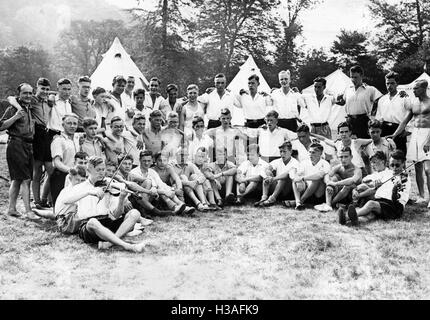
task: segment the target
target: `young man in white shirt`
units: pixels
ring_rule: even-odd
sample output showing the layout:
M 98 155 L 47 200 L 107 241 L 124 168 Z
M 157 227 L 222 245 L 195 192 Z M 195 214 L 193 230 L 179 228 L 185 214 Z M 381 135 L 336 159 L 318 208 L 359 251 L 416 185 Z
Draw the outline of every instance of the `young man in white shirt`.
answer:
M 126 117 L 125 119 L 125 123 L 127 126 L 131 126 L 133 116 L 134 116 L 135 112 L 134 112 L 136 105 L 133 94 L 133 90 L 135 85 L 135 78 L 132 76 L 128 76 L 127 79 L 126 85 L 124 91 L 121 95 L 121 99 L 125 113 Z
M 68 196 L 62 199 L 64 204 L 70 204 L 77 203 L 77 211 L 76 218 L 82 222 L 79 228 L 79 237 L 86 243 L 97 244 L 100 250 L 108 250 L 111 246 L 116 245 L 128 251 L 137 252 L 142 252 L 146 243 L 131 244 L 121 239 L 129 232 L 134 229 L 135 224 L 140 221 L 140 213 L 133 209 L 124 215 L 124 203 L 127 193 L 122 189 L 119 196 L 114 196 L 105 191 L 103 187 L 98 187 L 97 184 L 105 178 L 106 168 L 103 159 L 95 156 L 90 158 L 87 169 L 89 176 L 87 180 L 73 187 Z
M 302 210 L 306 201 L 315 200 L 311 202 L 320 203 L 324 201 L 323 197 L 325 192 L 326 186 L 323 178 L 330 172 L 330 164 L 325 160 L 321 158 L 324 149 L 322 145 L 318 143 L 314 143 L 310 145 L 309 152 L 309 159 L 300 162 L 297 173 L 293 178 L 293 183 L 292 183 L 295 200 L 295 202 L 284 201 L 285 206 L 290 207 L 294 205 L 296 210 Z
M 397 91 L 398 79 L 398 74 L 394 72 L 389 72 L 385 77 L 386 86 L 388 93 L 381 97 L 378 101 L 375 119 L 376 119 L 382 122 L 382 136 L 386 136 L 394 134 L 399 125 L 406 117 L 411 107 L 410 98 Z M 407 135 L 404 129 L 394 140 L 398 149 L 403 151 L 406 155 L 407 149 Z
M 72 88 L 72 84 L 70 80 L 66 78 L 61 78 L 63 79 L 58 80 L 57 85 L 58 94 L 54 97 L 50 96 L 49 99 L 54 102 L 54 103 L 50 111 L 47 126 L 49 133 L 52 137 L 59 134 L 63 131 L 62 122 L 64 115 L 72 113 L 72 110 L 70 100 L 71 92 Z
M 285 201 L 292 192 L 292 179 L 296 173 L 299 164 L 297 160 L 292 157 L 292 146 L 290 141 L 286 141 L 279 146 L 281 158 L 271 161 L 265 171 L 265 176 L 263 182 L 263 192 L 261 200 L 259 202 L 258 206 L 263 206 L 267 207 L 275 204 L 278 198 Z
M 273 103 L 273 109 L 277 111 L 279 115 L 279 126 L 294 132 L 298 131 L 297 130 L 297 121 L 299 118 L 300 112 L 300 108 L 305 108 L 306 106 L 305 102 L 302 96 L 298 93 L 293 91 L 290 87 L 290 83 L 291 79 L 289 70 L 285 71 L 280 71 L 278 75 L 281 88 L 273 90 L 271 96 Z
M 112 118 L 116 117 L 120 117 L 124 122 L 126 118 L 126 111 L 125 106 L 122 100 L 122 95 L 125 89 L 126 84 L 126 80 L 123 76 L 119 75 L 113 78 L 112 85 L 112 91 L 110 92 L 109 99 L 107 102 L 111 107 L 114 111 L 112 113 L 108 114 L 108 118 L 106 120 L 106 124 L 110 124 Z
M 240 164 L 237 169 L 236 179 L 237 185 L 237 197 L 236 204 L 240 205 L 244 203 L 243 197 L 254 196 L 252 195 L 259 197 L 262 191 L 262 186 L 263 176 L 265 176 L 265 170 L 269 164 L 265 161 L 261 159 L 260 154 L 259 146 L 256 144 L 250 144 L 247 148 L 247 155 L 248 159 Z M 259 205 L 260 200 L 254 204 Z
M 359 217 L 365 218 L 366 221 L 377 219 L 390 220 L 400 218 L 403 214 L 407 202 L 408 202 L 411 189 L 411 182 L 406 172 L 404 172 L 406 159 L 404 154 L 401 150 L 397 150 L 391 154 L 389 162 L 390 171 L 385 171 L 380 176 L 382 182 L 375 186 L 376 190 L 374 200 L 370 200 L 361 208 L 356 208 L 352 203 L 348 208 L 347 214 L 352 226 L 358 226 L 359 222 Z M 340 209 L 338 213 L 339 215 L 339 222 L 346 225 L 347 219 L 344 210 Z

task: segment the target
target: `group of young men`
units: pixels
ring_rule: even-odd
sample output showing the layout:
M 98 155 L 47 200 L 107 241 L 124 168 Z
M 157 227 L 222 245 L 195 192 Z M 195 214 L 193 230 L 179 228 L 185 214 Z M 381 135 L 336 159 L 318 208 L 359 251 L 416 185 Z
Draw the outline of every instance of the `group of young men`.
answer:
M 115 76 L 111 91 L 98 87 L 93 89 L 90 99 L 91 79 L 85 76 L 78 79 L 78 95 L 72 95 L 72 82 L 68 79 L 59 79 L 55 93 L 48 79 L 40 78 L 34 90 L 30 84 L 20 84 L 16 96 L 1 102 L 7 108 L 0 121 L 0 130 L 8 130 L 7 159 L 11 182 L 9 194 L 9 216 L 22 216 L 15 206 L 20 190 L 28 218 L 37 220 L 41 216 L 56 219 L 61 232 L 78 234 L 87 243 L 97 243 L 101 250 L 117 245 L 127 250 L 141 252 L 145 244 L 126 243 L 122 238 L 139 224 L 148 224 L 152 216 L 192 215 L 196 210 L 202 212 L 220 210 L 227 206 L 240 205 L 250 199 L 255 207 L 267 207 L 279 203 L 300 211 L 310 204 L 319 211 L 328 212 L 336 209 L 340 224 L 358 225 L 360 220 L 400 218 L 409 199 L 411 183 L 405 171 L 406 156 L 414 162 L 421 201 L 424 197 L 424 172 L 430 189 L 430 158 L 427 154 L 430 147 L 430 103 L 426 92 L 428 84 L 424 80 L 416 83 L 413 98 L 397 90 L 397 76 L 393 72 L 386 75 L 387 94 L 379 98 L 375 88 L 362 83 L 363 71 L 358 65 L 349 70 L 353 85 L 337 98 L 326 92 L 326 79 L 319 77 L 314 80 L 315 95 L 302 95 L 290 88 L 290 73 L 284 70 L 279 73 L 280 88 L 268 93 L 258 92 L 259 78 L 255 73 L 248 78 L 248 89 L 237 94 L 226 90 L 226 78 L 222 73 L 215 76 L 214 87 L 199 96 L 199 87 L 194 84 L 188 86 L 186 97 L 179 99 L 177 85 L 167 84 L 167 99 L 160 95 L 160 82 L 156 77 L 150 80 L 149 91 L 134 88 L 134 77 Z M 335 104 L 344 104 L 348 116 L 337 128 L 338 139 L 333 142 L 328 120 Z M 233 107 L 242 108 L 245 119 L 244 126 L 231 126 Z M 414 129 L 407 149 L 405 127 L 414 118 Z M 301 108 L 307 108 L 310 115 L 309 126 L 299 119 Z M 33 196 L 34 206 L 30 203 L 30 184 Z M 52 207 L 52 212 L 43 210 Z

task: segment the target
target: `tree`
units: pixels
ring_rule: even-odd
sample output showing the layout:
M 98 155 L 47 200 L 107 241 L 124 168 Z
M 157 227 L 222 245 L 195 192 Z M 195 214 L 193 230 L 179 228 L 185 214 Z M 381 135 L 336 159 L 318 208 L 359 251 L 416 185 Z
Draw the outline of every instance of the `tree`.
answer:
M 50 66 L 50 56 L 46 51 L 40 48 L 21 46 L 14 48 L 4 50 L 0 52 L 0 95 L 3 97 L 9 94 L 15 94 L 17 88 L 19 84 L 25 82 L 30 84 L 34 87 L 38 77 L 55 78 L 55 76 L 52 72 Z
M 402 1 L 395 3 L 383 0 L 370 0 L 369 8 L 373 17 L 377 22 L 377 32 L 373 43 L 378 49 L 378 53 L 381 61 L 385 63 L 389 63 L 393 64 L 393 70 L 398 72 L 403 82 L 410 82 L 422 73 L 424 65 L 430 67 L 430 56 L 429 45 L 430 41 L 428 31 L 430 28 L 430 2 L 421 0 L 414 0 Z
M 378 62 L 376 55 L 367 49 L 369 45 L 368 40 L 368 33 L 361 33 L 357 31 L 351 31 L 341 30 L 340 34 L 337 37 L 338 39 L 334 41 L 330 50 L 333 54 L 335 63 L 338 67 L 342 68 L 345 73 L 348 73 L 351 66 L 358 64 L 364 69 L 364 82 L 375 86 L 380 90 L 384 90 L 385 86 L 384 74 L 384 70 Z
M 298 70 L 298 79 L 297 86 L 301 89 L 305 88 L 312 84 L 314 79 L 318 76 L 324 77 L 331 73 L 337 69 L 337 67 L 333 60 L 329 58 L 325 52 L 321 50 L 314 49 L 307 53 L 305 58 L 303 62 L 299 65 Z
M 301 54 L 296 45 L 295 39 L 302 33 L 302 26 L 299 20 L 300 14 L 305 10 L 310 8 L 318 3 L 318 0 L 285 0 L 285 14 L 282 18 L 282 32 L 283 36 L 281 40 L 278 41 L 276 53 L 276 65 L 278 69 L 288 70 L 292 71 L 292 79 L 293 81 L 298 79 L 297 74 L 297 64 L 299 59 L 300 61 Z
M 109 19 L 98 22 L 92 20 L 88 21 L 78 20 L 72 21 L 70 27 L 62 32 L 57 42 L 55 55 L 56 59 L 55 64 L 58 73 L 70 77 L 76 77 L 82 75 L 91 75 L 102 59 L 102 54 L 108 50 L 112 43 L 115 37 L 123 38 L 127 33 L 127 29 L 121 20 L 113 20 Z

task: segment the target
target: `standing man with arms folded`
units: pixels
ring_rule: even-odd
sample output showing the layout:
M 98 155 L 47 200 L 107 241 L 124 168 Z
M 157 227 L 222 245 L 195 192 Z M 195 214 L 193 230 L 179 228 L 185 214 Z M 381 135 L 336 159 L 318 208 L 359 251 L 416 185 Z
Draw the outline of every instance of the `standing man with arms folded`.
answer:
M 24 83 L 18 86 L 18 103 L 19 109 L 13 106 L 9 106 L 0 120 L 0 131 L 6 130 L 9 137 L 6 152 L 6 156 L 11 182 L 9 193 L 9 204 L 8 215 L 16 217 L 22 216 L 17 210 L 16 205 L 20 190 L 22 188 L 21 194 L 23 199 L 27 217 L 31 219 L 39 218 L 31 211 L 30 202 L 30 183 L 32 178 L 33 164 L 33 156 L 32 145 L 34 133 L 34 123 L 32 118 L 30 109 L 33 95 L 33 88 L 28 84 Z
M 420 80 L 415 83 L 413 88 L 414 94 L 418 99 L 413 100 L 411 103 L 411 108 L 406 116 L 392 136 L 394 140 L 399 134 L 403 132 L 409 121 L 413 119 L 414 126 L 408 148 L 407 153 L 407 159 L 411 161 L 421 161 L 415 163 L 416 180 L 420 197 L 417 200 L 417 202 L 425 202 L 424 195 L 425 197 L 423 170 L 427 179 L 427 186 L 430 193 L 430 155 L 428 155 L 430 147 L 430 99 L 427 94 L 428 82 L 425 80 Z
M 400 93 L 397 91 L 398 79 L 398 74 L 391 72 L 385 76 L 386 86 L 388 93 L 381 97 L 378 101 L 375 119 L 376 119 L 382 122 L 382 137 L 394 134 L 400 124 L 406 117 L 411 107 L 410 99 L 407 97 L 402 97 Z M 394 141 L 398 149 L 402 150 L 406 155 L 407 149 L 406 141 L 407 143 L 406 131 L 404 130 L 396 136 Z
M 302 97 L 299 93 L 293 91 L 290 87 L 290 70 L 285 71 L 280 71 L 278 75 L 281 88 L 273 90 L 271 97 L 273 101 L 273 109 L 278 112 L 279 115 L 278 126 L 282 128 L 287 129 L 291 131 L 296 132 L 298 127 L 297 120 L 299 119 L 300 109 L 306 107 L 305 102 Z
M 358 65 L 357 65 L 350 68 L 350 77 L 353 83 L 350 87 L 346 88 L 344 93 L 337 98 L 337 104 L 345 106 L 347 116 L 347 120 L 350 124 L 352 129 L 352 134 L 355 134 L 357 138 L 369 138 L 368 129 L 369 116 L 371 112 L 373 104 L 381 95 L 379 91 L 374 87 L 363 83 L 364 70 Z

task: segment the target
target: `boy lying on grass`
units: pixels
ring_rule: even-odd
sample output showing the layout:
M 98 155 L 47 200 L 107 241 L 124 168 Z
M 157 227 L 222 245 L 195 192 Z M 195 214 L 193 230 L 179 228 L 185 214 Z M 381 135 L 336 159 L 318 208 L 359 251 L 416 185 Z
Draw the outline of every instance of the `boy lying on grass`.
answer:
M 320 200 L 324 195 L 326 187 L 324 180 L 324 178 L 330 171 L 330 164 L 325 160 L 321 158 L 324 149 L 322 145 L 318 143 L 312 143 L 309 148 L 309 155 L 310 159 L 302 161 L 299 165 L 297 173 L 293 180 L 293 189 L 295 201 L 284 201 L 285 206 L 290 207 L 295 206 L 296 211 L 304 209 L 304 204 L 308 201 L 314 200 L 317 203 L 324 202 Z
M 352 153 L 350 147 L 344 147 L 338 151 L 338 157 L 340 160 L 341 164 L 337 165 L 331 169 L 329 173 L 325 178 L 325 182 L 327 186 L 326 191 L 326 202 L 315 206 L 314 208 L 319 211 L 325 212 L 333 210 L 333 206 L 343 200 L 346 201 L 351 197 L 352 190 L 361 182 L 362 176 L 362 170 L 352 163 Z
M 345 225 L 349 220 L 352 226 L 357 226 L 360 220 L 367 221 L 378 219 L 388 220 L 400 218 L 403 214 L 406 203 L 408 202 L 411 188 L 411 182 L 406 172 L 404 172 L 406 158 L 402 150 L 396 150 L 391 155 L 389 162 L 389 170 L 385 170 L 379 173 L 378 177 L 379 179 L 375 186 L 376 191 L 374 196 L 374 200 L 369 200 L 362 208 L 358 208 L 353 204 L 349 205 L 347 212 L 348 217 L 346 217 L 344 208 L 339 208 L 338 213 L 339 223 Z

